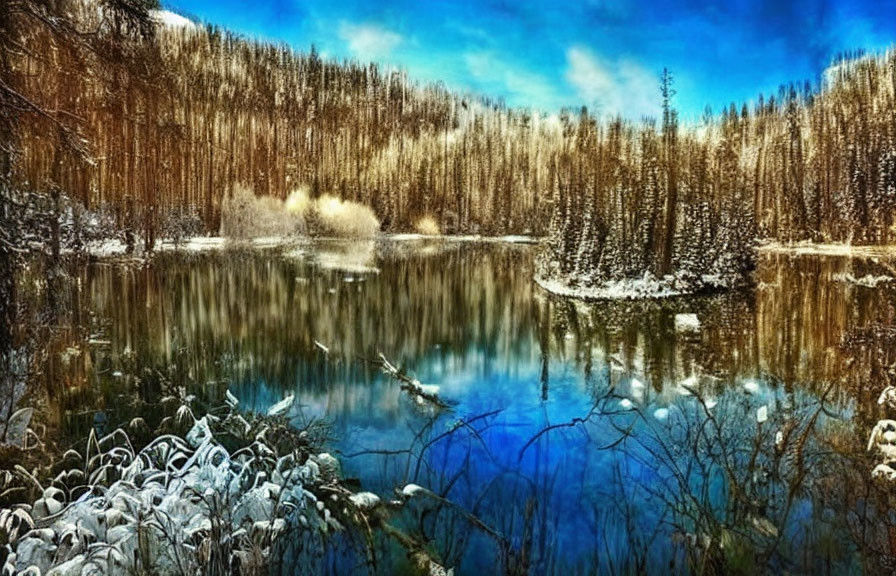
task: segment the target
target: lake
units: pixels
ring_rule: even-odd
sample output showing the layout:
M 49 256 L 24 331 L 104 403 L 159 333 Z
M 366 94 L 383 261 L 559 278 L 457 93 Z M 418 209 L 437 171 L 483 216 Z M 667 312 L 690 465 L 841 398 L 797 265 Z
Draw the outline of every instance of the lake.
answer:
M 420 485 L 438 496 L 413 498 L 389 522 L 427 542 L 436 555 L 462 575 L 516 570 L 536 574 L 683 572 L 711 570 L 714 560 L 751 572 L 846 573 L 878 571 L 888 553 L 893 517 L 870 473 L 875 461 L 864 448 L 878 414 L 869 383 L 892 363 L 892 352 L 876 350 L 870 332 L 896 318 L 896 282 L 885 279 L 896 262 L 889 259 L 761 253 L 753 289 L 725 294 L 654 301 L 585 302 L 551 296 L 532 282 L 536 246 L 509 243 L 435 240 L 382 240 L 374 242 L 319 241 L 268 249 L 162 253 L 140 266 L 100 261 L 79 268 L 63 330 L 89 339 L 86 349 L 60 349 L 64 362 L 51 362 L 66 384 L 51 394 L 50 409 L 64 445 L 82 442 L 91 427 L 112 428 L 140 415 L 149 418 L 168 384 L 216 394 L 228 387 L 245 410 L 265 411 L 292 393 L 296 400 L 288 415 L 297 428 L 316 420 L 328 423 L 328 447 L 341 461 L 343 474 L 387 500 L 408 484 Z M 421 384 L 437 386 L 442 408 L 412 394 L 380 368 L 383 358 Z M 384 575 L 404 571 L 408 561 L 384 537 L 376 541 L 376 570 Z M 328 552 L 333 573 L 365 573 L 372 568 L 345 546 Z

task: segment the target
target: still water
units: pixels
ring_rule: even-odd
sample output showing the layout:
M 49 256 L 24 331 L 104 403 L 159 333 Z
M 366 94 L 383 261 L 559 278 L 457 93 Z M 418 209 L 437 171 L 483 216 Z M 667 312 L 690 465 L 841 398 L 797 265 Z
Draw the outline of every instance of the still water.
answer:
M 566 574 L 713 571 L 817 573 L 877 573 L 889 550 L 891 517 L 885 494 L 869 479 L 873 462 L 863 449 L 877 412 L 868 381 L 894 360 L 863 336 L 875 326 L 894 322 L 896 283 L 877 277 L 892 272 L 893 261 L 779 254 L 761 255 L 754 289 L 731 294 L 650 302 L 582 302 L 552 297 L 532 283 L 535 246 L 433 241 L 384 241 L 365 243 L 320 242 L 284 249 L 160 255 L 142 267 L 94 262 L 81 273 L 80 286 L 90 314 L 80 320 L 93 343 L 79 374 L 85 383 L 57 395 L 62 435 L 79 442 L 100 410 L 112 427 L 148 410 L 160 391 L 126 383 L 128 375 L 165 370 L 199 386 L 224 382 L 245 409 L 262 412 L 292 393 L 297 398 L 289 415 L 297 427 L 318 420 L 329 424 L 330 450 L 340 457 L 344 474 L 387 500 L 408 483 L 419 484 L 441 497 L 414 499 L 389 522 L 427 543 L 437 557 L 463 575 L 521 570 L 534 574 Z M 378 367 L 379 354 L 425 385 L 436 385 L 446 410 L 417 400 Z M 407 561 L 384 540 L 378 544 L 377 572 L 400 573 Z M 372 566 L 344 554 L 332 562 L 334 573 L 367 572 Z

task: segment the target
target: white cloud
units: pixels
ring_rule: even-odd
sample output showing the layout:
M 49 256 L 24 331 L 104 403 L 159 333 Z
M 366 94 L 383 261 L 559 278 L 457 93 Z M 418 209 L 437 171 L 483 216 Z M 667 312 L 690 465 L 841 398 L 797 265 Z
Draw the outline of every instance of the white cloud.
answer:
M 552 84 L 540 75 L 513 66 L 488 52 L 468 52 L 463 56 L 470 75 L 482 85 L 479 91 L 485 94 L 503 94 L 509 105 L 550 109 L 558 107 L 561 102 Z
M 629 60 L 619 60 L 615 62 L 609 62 L 595 55 L 586 48 L 577 45 L 568 49 L 566 55 L 567 63 L 566 80 L 584 104 L 595 107 L 598 113 L 609 115 L 620 114 L 629 118 L 637 118 L 647 115 L 658 116 L 660 109 L 659 79 L 657 75 L 650 72 L 637 63 Z
M 353 55 L 365 61 L 387 58 L 391 53 L 403 40 L 402 36 L 394 32 L 373 24 L 357 24 L 341 23 L 339 29 L 339 37 L 346 42 L 349 50 Z
M 162 25 L 177 28 L 196 28 L 196 25 L 189 19 L 167 10 L 151 10 L 150 15 L 155 21 Z

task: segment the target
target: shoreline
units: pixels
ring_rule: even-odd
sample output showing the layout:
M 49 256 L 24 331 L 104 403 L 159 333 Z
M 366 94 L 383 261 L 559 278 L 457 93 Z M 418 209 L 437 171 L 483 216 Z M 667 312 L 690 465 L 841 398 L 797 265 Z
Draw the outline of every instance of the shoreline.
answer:
M 201 252 L 226 249 L 235 246 L 247 246 L 260 249 L 292 246 L 316 242 L 411 242 L 426 241 L 536 245 L 541 241 L 541 237 L 521 235 L 487 236 L 475 235 L 430 235 L 404 233 L 400 234 L 383 234 L 368 238 L 316 237 L 304 236 L 279 236 L 237 239 L 220 236 L 198 236 L 187 238 L 179 243 L 169 239 L 157 240 L 152 253 L 171 252 Z M 91 257 L 99 259 L 109 259 L 125 257 L 141 258 L 147 255 L 141 250 L 136 250 L 131 254 L 127 254 L 127 245 L 117 238 L 89 242 L 85 245 L 84 252 Z

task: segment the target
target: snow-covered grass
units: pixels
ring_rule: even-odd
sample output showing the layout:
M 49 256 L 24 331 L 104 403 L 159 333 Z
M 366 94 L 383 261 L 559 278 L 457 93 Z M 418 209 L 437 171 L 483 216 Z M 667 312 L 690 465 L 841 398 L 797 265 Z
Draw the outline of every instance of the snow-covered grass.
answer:
M 367 511 L 378 506 L 380 498 L 368 492 L 354 493 L 340 486 L 339 462 L 327 453 L 314 454 L 302 434 L 292 432 L 284 419 L 241 415 L 236 409 L 238 402 L 230 392 L 226 393 L 226 410 L 196 418 L 186 402 L 167 421 L 172 433 L 161 433 L 137 452 L 122 428 L 100 439 L 91 432 L 84 456 L 72 449 L 62 458 L 68 467 L 46 486 L 23 468 L 16 473 L 26 475 L 39 494 L 33 505 L 0 512 L 0 530 L 7 537 L 10 551 L 2 573 L 17 574 L 36 569 L 38 574 L 151 573 L 157 574 L 226 573 L 239 564 L 242 573 L 262 573 L 292 541 L 317 542 L 322 549 L 327 534 L 349 528 Z M 139 417 L 128 428 L 134 430 L 147 426 Z M 228 451 L 216 438 L 222 437 L 235 447 Z
M 222 250 L 235 246 L 260 249 L 303 246 L 309 242 L 321 242 L 315 250 L 298 248 L 286 255 L 295 258 L 311 256 L 311 261 L 324 268 L 359 273 L 374 273 L 379 272 L 375 262 L 375 244 L 373 240 L 352 240 L 334 237 L 327 237 L 311 239 L 303 236 L 267 236 L 239 239 L 234 239 L 223 236 L 193 236 L 177 242 L 169 239 L 157 240 L 153 252 L 167 252 L 178 251 L 195 253 Z M 469 242 L 524 244 L 537 243 L 537 238 L 524 236 L 491 237 L 469 236 L 440 236 L 432 237 L 415 234 L 393 234 L 377 236 L 376 241 L 393 242 L 434 241 L 449 244 Z M 127 256 L 127 245 L 117 238 L 87 242 L 84 249 L 87 254 L 98 259 L 113 259 Z M 143 243 L 138 240 L 134 246 L 140 256 Z

